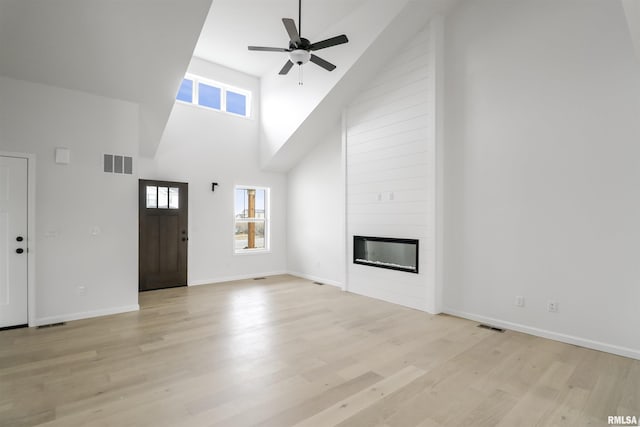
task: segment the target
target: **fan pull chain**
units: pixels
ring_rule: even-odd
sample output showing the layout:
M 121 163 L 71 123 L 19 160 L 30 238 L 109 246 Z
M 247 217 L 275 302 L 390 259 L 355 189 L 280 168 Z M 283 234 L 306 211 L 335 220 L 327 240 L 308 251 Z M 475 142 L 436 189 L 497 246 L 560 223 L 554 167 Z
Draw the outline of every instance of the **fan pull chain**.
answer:
M 303 68 L 300 64 L 299 66 L 299 86 L 302 86 L 303 84 Z

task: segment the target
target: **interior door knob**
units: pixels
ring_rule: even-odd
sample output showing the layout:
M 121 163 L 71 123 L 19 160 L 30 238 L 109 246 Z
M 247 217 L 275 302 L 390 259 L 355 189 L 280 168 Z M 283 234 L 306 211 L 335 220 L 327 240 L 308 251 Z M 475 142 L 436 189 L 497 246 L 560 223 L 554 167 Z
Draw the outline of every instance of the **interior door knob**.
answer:
M 19 248 L 17 250 L 16 248 L 16 253 L 21 254 L 25 251 L 23 250 L 25 249 Z
M 18 236 L 16 239 L 16 241 L 21 242 L 25 239 L 21 236 Z

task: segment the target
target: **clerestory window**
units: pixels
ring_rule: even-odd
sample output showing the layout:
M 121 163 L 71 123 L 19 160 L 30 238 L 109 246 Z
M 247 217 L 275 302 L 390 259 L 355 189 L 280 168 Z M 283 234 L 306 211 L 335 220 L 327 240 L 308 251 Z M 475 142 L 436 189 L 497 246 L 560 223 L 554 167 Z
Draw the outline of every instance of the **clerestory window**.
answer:
M 187 75 L 183 80 L 176 97 L 177 101 L 191 104 L 206 108 L 244 117 L 250 117 L 251 92 L 243 89 L 235 88 L 231 86 L 209 80 L 193 75 Z

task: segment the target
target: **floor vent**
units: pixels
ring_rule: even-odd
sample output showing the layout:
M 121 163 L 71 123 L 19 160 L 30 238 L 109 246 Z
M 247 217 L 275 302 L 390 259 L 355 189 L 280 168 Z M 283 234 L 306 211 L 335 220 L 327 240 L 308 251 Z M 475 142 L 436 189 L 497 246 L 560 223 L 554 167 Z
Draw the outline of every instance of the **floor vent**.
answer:
M 24 328 L 28 327 L 28 324 L 20 324 L 22 325 L 17 325 L 5 327 L 0 328 L 0 331 L 10 330 L 15 329 Z
M 253 280 L 264 280 L 267 278 L 265 277 L 255 277 L 257 278 L 253 278 Z
M 477 327 L 494 331 L 502 333 L 506 332 L 505 331 L 505 329 L 500 328 L 493 326 L 485 324 L 478 324 Z
M 57 327 L 65 325 L 65 322 L 58 322 L 60 323 L 55 323 L 44 325 L 40 325 L 36 328 L 40 329 L 53 327 Z
M 323 285 L 325 284 L 320 282 L 314 281 L 313 284 L 322 286 Z

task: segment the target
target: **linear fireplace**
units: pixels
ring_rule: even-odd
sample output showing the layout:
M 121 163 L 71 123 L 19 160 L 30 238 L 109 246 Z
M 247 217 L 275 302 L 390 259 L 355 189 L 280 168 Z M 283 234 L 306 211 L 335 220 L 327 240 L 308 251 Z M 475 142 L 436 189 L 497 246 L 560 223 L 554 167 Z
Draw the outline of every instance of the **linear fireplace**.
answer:
M 414 239 L 405 239 L 361 236 L 354 236 L 353 262 L 356 264 L 366 265 L 374 267 L 384 268 L 414 273 L 418 273 L 418 255 L 419 241 Z

